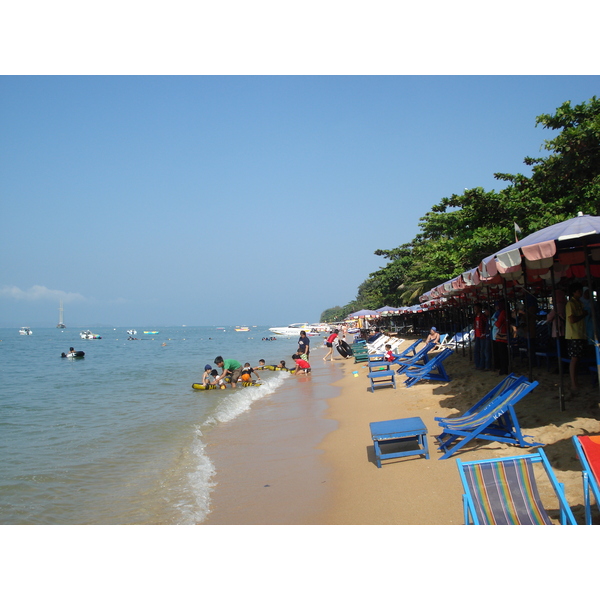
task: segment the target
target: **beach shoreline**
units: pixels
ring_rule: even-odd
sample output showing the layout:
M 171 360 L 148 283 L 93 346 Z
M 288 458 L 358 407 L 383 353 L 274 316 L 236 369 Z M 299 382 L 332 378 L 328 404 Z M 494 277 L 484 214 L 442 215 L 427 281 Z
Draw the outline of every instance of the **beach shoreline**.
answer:
M 325 348 L 314 348 L 311 358 L 315 382 L 303 388 L 316 390 L 323 386 L 336 389 L 334 394 L 323 393 L 308 409 L 306 399 L 298 403 L 304 382 L 291 380 L 292 386 L 285 394 L 290 421 L 276 426 L 268 420 L 284 407 L 272 405 L 270 417 L 265 407 L 258 407 L 210 437 L 209 451 L 218 468 L 212 510 L 203 524 L 422 525 L 463 524 L 462 489 L 454 458 L 443 460 L 433 437 L 441 430 L 434 419 L 464 412 L 501 380 L 495 372 L 476 371 L 466 351 L 458 350 L 445 363 L 452 380 L 448 383 L 422 382 L 409 389 L 404 386 L 404 376 L 396 376 L 396 386 L 370 391 L 365 365 L 339 356 L 331 363 L 322 363 Z M 559 481 L 565 484 L 566 494 L 578 522 L 583 523 L 583 495 L 580 466 L 570 439 L 573 435 L 600 433 L 599 391 L 589 382 L 560 412 L 558 398 L 558 375 L 546 371 L 545 367 L 534 367 L 533 375 L 539 382 L 538 387 L 516 405 L 516 410 L 523 433 L 542 443 Z M 419 416 L 427 426 L 430 458 L 415 456 L 385 461 L 380 469 L 376 465 L 368 423 Z M 460 454 L 460 459 L 467 460 L 526 454 L 532 450 L 497 442 L 486 443 L 470 443 Z M 232 433 L 241 446 L 228 453 L 225 446 Z M 541 487 L 542 500 L 554 506 L 550 491 Z M 513 371 L 526 375 L 526 365 L 515 365 Z M 408 346 L 414 339 L 406 339 L 400 349 Z M 306 408 L 304 414 L 297 414 L 298 405 Z M 287 446 L 294 450 L 288 455 L 281 450 Z

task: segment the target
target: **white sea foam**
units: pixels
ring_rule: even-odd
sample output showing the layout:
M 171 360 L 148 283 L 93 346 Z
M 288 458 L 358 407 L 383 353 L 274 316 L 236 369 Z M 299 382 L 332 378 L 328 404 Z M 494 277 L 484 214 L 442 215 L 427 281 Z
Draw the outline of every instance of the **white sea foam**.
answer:
M 214 465 L 206 452 L 206 445 L 204 444 L 202 432 L 199 426 L 195 432 L 195 439 L 191 449 L 195 463 L 195 468 L 188 473 L 186 491 L 191 494 L 193 501 L 180 504 L 177 507 L 181 514 L 180 524 L 194 524 L 202 522 L 206 517 L 210 511 L 210 493 L 215 484 L 213 478 L 216 473 Z
M 210 493 L 215 484 L 214 479 L 216 472 L 214 465 L 207 454 L 201 426 L 196 431 L 196 438 L 193 445 L 192 450 L 196 463 L 195 469 L 188 474 L 189 490 L 195 498 L 194 506 L 187 504 L 178 506 L 182 516 L 181 524 L 190 524 L 202 522 L 210 512 Z M 267 380 L 263 380 L 262 385 L 230 390 L 216 408 L 215 412 L 207 418 L 203 425 L 205 427 L 227 422 L 232 420 L 244 412 L 250 409 L 252 404 L 272 393 L 283 384 L 285 378 L 291 376 L 286 372 L 279 372 Z
M 263 381 L 262 385 L 233 390 L 228 390 L 229 393 L 223 399 L 216 408 L 215 412 L 206 420 L 205 425 L 211 425 L 228 422 L 234 419 L 241 414 L 249 409 L 254 402 L 263 398 L 272 393 L 283 384 L 285 378 L 290 377 L 289 373 L 283 371 L 277 372 L 275 376 Z

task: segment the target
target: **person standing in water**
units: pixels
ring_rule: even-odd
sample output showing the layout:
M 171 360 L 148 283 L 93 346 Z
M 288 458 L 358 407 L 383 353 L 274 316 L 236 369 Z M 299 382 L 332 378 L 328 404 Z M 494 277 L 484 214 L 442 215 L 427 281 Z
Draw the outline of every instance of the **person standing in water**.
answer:
M 328 352 L 323 359 L 325 362 L 330 355 L 331 357 L 331 362 L 333 359 L 333 344 L 335 340 L 338 336 L 339 330 L 335 329 L 333 333 L 328 337 L 325 343 L 328 349 Z

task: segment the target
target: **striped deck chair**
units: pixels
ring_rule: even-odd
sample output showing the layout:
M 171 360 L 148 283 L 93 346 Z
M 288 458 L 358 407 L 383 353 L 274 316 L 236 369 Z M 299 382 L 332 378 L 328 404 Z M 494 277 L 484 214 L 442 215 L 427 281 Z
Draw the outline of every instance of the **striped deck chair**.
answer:
M 558 482 L 542 449 L 537 449 L 535 453 L 527 455 L 466 462 L 456 459 L 464 491 L 463 504 L 465 524 L 484 525 L 549 525 L 553 524 L 541 501 L 534 474 L 533 464 L 538 462 L 542 465 L 558 499 L 561 524 L 577 525 L 564 493 L 564 485 Z
M 469 442 L 478 439 L 486 441 L 497 441 L 510 444 L 516 444 L 522 447 L 533 447 L 543 445 L 537 443 L 525 441 L 526 436 L 521 431 L 515 411 L 514 405 L 537 386 L 539 382 L 530 382 L 521 377 L 520 380 L 500 394 L 483 409 L 478 412 L 472 414 L 469 418 L 447 419 L 439 423 L 443 430 L 441 434 L 435 436 L 439 444 L 439 449 L 444 453 L 440 460 L 449 458 L 453 454 Z
M 440 353 L 436 355 L 424 365 L 420 366 L 410 366 L 401 373 L 407 376 L 405 383 L 406 387 L 411 387 L 418 382 L 424 380 L 445 382 L 449 382 L 450 378 L 445 369 L 443 363 L 454 351 L 450 348 L 446 348 Z
M 600 511 L 600 435 L 592 436 L 576 436 L 572 438 L 576 450 L 583 469 L 582 474 L 583 482 L 585 513 L 585 520 L 587 525 L 592 525 L 591 504 L 591 500 L 590 491 L 595 498 L 596 506 Z

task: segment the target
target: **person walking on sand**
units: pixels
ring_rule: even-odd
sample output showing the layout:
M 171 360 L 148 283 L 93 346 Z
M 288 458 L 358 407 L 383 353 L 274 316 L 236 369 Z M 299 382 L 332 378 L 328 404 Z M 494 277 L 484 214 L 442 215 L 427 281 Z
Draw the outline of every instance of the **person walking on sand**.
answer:
M 328 349 L 328 351 L 323 360 L 326 361 L 329 356 L 331 356 L 330 361 L 333 361 L 333 344 L 336 339 L 338 336 L 339 330 L 335 329 L 332 334 L 328 337 L 325 343 L 325 344 Z
M 586 339 L 585 318 L 587 314 L 581 301 L 583 290 L 582 283 L 576 282 L 572 284 L 570 291 L 570 299 L 566 305 L 566 330 L 565 337 L 567 345 L 567 351 L 570 358 L 570 363 L 569 370 L 572 390 L 577 390 L 577 367 L 579 359 L 584 356 L 586 348 Z

